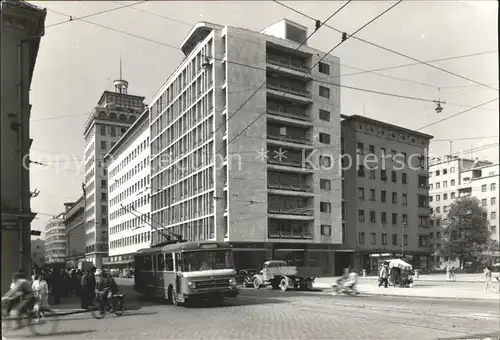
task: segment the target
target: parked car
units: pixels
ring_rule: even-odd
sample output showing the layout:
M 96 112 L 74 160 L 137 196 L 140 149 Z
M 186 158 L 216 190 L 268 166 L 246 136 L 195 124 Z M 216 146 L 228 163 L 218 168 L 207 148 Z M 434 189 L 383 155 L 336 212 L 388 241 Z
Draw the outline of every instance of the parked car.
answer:
M 254 276 L 257 272 L 257 270 L 251 269 L 242 269 L 237 271 L 236 278 L 238 285 L 239 285 L 245 288 L 247 287 L 251 287 L 253 284 L 253 278 Z

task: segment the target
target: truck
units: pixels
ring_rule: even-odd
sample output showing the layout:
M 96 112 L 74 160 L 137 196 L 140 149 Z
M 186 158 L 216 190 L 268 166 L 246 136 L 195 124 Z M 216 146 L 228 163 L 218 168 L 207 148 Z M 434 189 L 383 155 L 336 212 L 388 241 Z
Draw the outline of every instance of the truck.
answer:
M 301 289 L 308 290 L 312 289 L 314 281 L 319 276 L 320 268 L 291 266 L 287 262 L 283 261 L 274 260 L 265 262 L 261 271 L 253 276 L 253 285 L 256 290 L 265 287 L 270 286 L 275 290 L 280 289 L 284 291 L 291 289 Z

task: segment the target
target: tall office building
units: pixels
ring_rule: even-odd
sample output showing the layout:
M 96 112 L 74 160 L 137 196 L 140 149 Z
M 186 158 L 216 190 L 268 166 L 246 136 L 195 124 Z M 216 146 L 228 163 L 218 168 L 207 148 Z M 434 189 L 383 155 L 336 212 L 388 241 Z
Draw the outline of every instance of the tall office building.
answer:
M 481 205 L 486 211 L 485 217 L 488 221 L 488 225 L 491 232 L 491 238 L 495 240 L 500 240 L 498 227 L 499 199 L 499 164 L 494 164 L 487 161 L 483 161 L 454 157 L 440 162 L 436 162 L 430 166 L 430 204 L 433 213 L 431 220 L 431 240 L 434 251 L 443 231 L 448 212 L 455 199 L 461 196 L 474 197 L 478 199 Z M 439 266 L 443 266 L 449 263 L 458 267 L 458 263 L 456 258 L 439 258 L 435 256 L 435 264 Z
M 84 159 L 85 163 L 85 195 L 84 199 L 85 213 L 85 232 L 86 236 L 85 255 L 86 261 L 93 262 L 97 268 L 101 268 L 103 260 L 108 257 L 108 199 L 107 166 L 104 161 L 104 157 L 120 138 L 135 121 L 145 109 L 144 97 L 137 96 L 128 94 L 128 82 L 120 79 L 114 82 L 115 92 L 104 91 L 97 105 L 84 126 L 84 135 L 86 143 Z
M 429 195 L 429 174 L 427 166 L 427 153 L 432 136 L 357 115 L 343 117 L 342 126 L 342 142 L 345 156 L 350 156 L 352 163 L 348 164 L 348 158 L 344 158 L 343 208 L 347 226 L 345 242 L 356 250 L 354 267 L 367 270 L 371 272 L 378 272 L 379 259 L 405 256 L 417 268 L 428 268 L 430 256 L 429 240 L 430 226 L 429 221 L 430 211 L 428 199 Z
M 10 285 L 12 274 L 22 268 L 27 273 L 31 271 L 32 261 L 30 249 L 31 243 L 31 222 L 36 214 L 31 211 L 30 170 L 29 153 L 33 141 L 30 137 L 30 117 L 31 113 L 30 94 L 31 85 L 41 39 L 44 33 L 46 10 L 23 1 L 0 1 L 0 39 L 1 43 L 0 58 L 1 77 L 0 110 L 1 162 L 0 166 L 1 196 L 1 217 L 2 295 L 7 291 Z
M 150 164 L 149 137 L 150 133 L 149 124 L 149 110 L 146 110 L 133 124 L 106 156 L 105 160 L 108 166 L 108 180 L 109 192 L 108 196 L 109 226 L 109 260 L 104 264 L 108 267 L 119 268 L 129 267 L 133 259 L 133 255 L 140 249 L 150 247 L 151 225 L 155 222 L 150 221 Z
M 152 220 L 189 240 L 214 240 L 230 242 L 234 246 L 236 267 L 258 268 L 268 259 L 287 260 L 299 265 L 322 265 L 326 274 L 344 266 L 335 255 L 342 243 L 340 169 L 332 166 L 340 151 L 340 120 L 339 59 L 302 44 L 307 36 L 307 28 L 287 20 L 282 20 L 259 33 L 240 28 L 204 23 L 195 25 L 181 45 L 185 59 L 152 100 L 150 115 L 151 133 L 151 190 Z M 162 242 L 162 236 L 153 231 L 152 244 Z
M 55 216 L 51 219 L 45 224 L 45 238 L 44 242 L 45 258 L 45 263 L 65 263 L 65 259 L 67 250 L 67 244 L 66 227 L 64 223 L 65 215 L 66 214 L 62 213 L 57 216 Z

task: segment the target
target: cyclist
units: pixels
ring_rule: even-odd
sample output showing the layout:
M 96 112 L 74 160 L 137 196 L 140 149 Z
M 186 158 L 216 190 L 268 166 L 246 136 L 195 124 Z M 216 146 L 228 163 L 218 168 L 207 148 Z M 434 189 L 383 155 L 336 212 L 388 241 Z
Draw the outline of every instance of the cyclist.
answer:
M 14 276 L 13 285 L 9 291 L 2 297 L 2 303 L 8 303 L 6 312 L 8 316 L 13 309 L 17 317 L 18 316 L 21 315 L 35 304 L 36 300 L 35 296 L 33 292 L 31 282 L 27 280 L 25 275 L 23 271 L 18 271 Z M 17 308 L 14 308 L 16 300 L 20 298 L 20 302 L 18 303 Z
M 109 306 L 109 300 L 112 296 L 114 294 L 119 290 L 113 278 L 104 270 L 101 271 L 97 271 L 98 279 L 96 285 L 96 293 L 99 304 L 101 314 L 104 314 L 104 309 Z

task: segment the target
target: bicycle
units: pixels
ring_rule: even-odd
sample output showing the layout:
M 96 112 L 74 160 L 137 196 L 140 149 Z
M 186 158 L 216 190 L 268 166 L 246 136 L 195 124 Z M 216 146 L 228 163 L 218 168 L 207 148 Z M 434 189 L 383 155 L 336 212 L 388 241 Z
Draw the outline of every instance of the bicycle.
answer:
M 43 315 L 39 320 L 38 313 L 33 309 L 35 302 L 30 302 L 26 309 L 19 316 L 13 316 L 7 312 L 8 308 L 9 300 L 2 300 L 2 335 L 5 336 L 10 331 L 20 330 L 26 328 L 28 328 L 33 335 L 40 336 L 47 336 L 56 332 L 59 320 L 58 314 L 54 311 L 47 308 L 42 308 L 39 312 Z M 44 332 L 40 331 L 40 327 L 44 325 L 48 325 L 48 332 Z
M 125 293 L 117 294 L 113 294 L 107 299 L 102 298 L 106 292 L 96 292 L 96 300 L 99 307 L 95 308 L 90 311 L 92 316 L 96 319 L 101 319 L 105 317 L 108 312 L 114 313 L 117 316 L 122 316 L 124 312 L 124 299 Z M 107 305 L 104 305 L 105 301 L 107 302 Z

